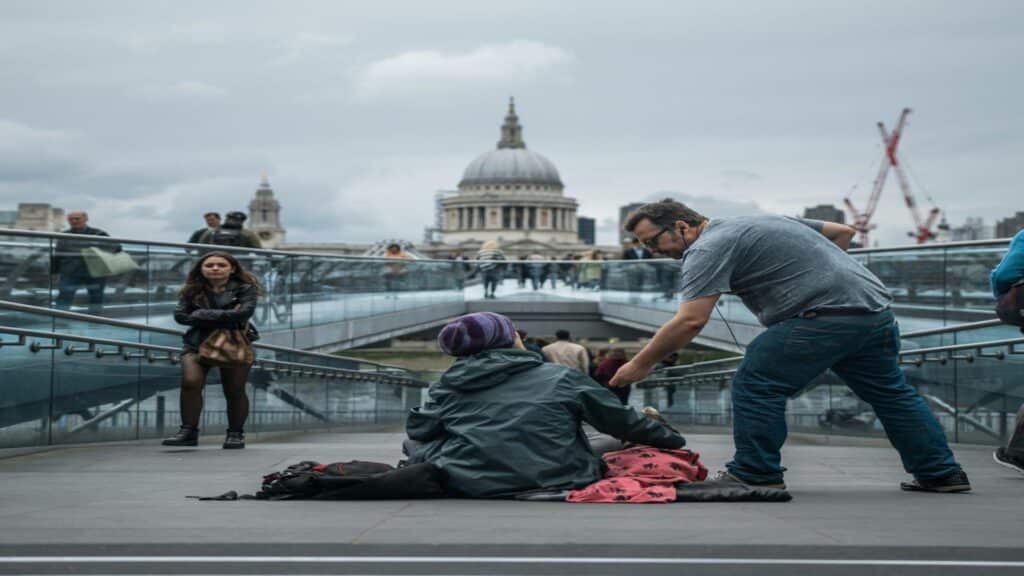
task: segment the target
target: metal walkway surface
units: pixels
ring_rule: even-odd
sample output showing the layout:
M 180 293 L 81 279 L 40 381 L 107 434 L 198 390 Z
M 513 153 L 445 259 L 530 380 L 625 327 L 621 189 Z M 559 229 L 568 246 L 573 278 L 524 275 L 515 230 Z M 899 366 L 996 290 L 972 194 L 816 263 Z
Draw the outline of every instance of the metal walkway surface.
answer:
M 223 451 L 213 437 L 194 449 L 164 448 L 155 441 L 64 447 L 0 458 L 0 573 L 179 573 L 542 574 L 602 574 L 641 570 L 646 574 L 933 574 L 937 573 L 1008 574 L 1024 572 L 1021 513 L 1024 476 L 996 465 L 985 447 L 958 445 L 953 447 L 975 486 L 972 493 L 943 495 L 900 492 L 898 484 L 904 477 L 896 452 L 879 441 L 793 436 L 783 452 L 793 502 L 637 505 L 613 505 L 451 500 L 336 502 L 300 501 L 198 502 L 184 496 L 257 491 L 260 476 L 306 458 L 324 462 L 357 459 L 393 462 L 399 459 L 401 432 L 364 429 L 251 437 L 246 451 Z M 713 471 L 732 455 L 731 437 L 718 434 L 687 434 L 690 446 Z

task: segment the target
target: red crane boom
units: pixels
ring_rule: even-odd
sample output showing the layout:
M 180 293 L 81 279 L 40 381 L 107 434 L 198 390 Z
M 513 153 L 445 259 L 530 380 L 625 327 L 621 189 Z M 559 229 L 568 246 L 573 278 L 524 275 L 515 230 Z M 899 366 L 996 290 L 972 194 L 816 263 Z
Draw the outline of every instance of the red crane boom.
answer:
M 871 221 L 875 211 L 890 168 L 895 171 L 905 202 L 914 222 L 914 231 L 908 234 L 915 237 L 918 243 L 922 244 L 935 237 L 935 233 L 932 229 L 941 212 L 938 207 L 931 208 L 927 217 L 922 218 L 905 172 L 897 154 L 897 149 L 901 140 L 907 117 L 912 109 L 904 108 L 901 112 L 894 130 L 889 134 L 883 123 L 878 121 L 877 125 L 885 147 L 885 152 L 875 179 L 866 209 L 862 212 L 857 210 L 848 195 L 844 200 L 852 220 L 851 225 L 859 231 L 861 244 L 865 247 L 869 245 L 869 232 L 876 227 Z

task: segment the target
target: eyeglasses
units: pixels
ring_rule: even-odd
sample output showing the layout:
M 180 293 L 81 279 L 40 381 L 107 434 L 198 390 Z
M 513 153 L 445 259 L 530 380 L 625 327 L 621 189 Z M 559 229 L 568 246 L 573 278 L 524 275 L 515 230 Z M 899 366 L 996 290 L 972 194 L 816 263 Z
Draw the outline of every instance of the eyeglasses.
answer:
M 648 248 L 653 249 L 657 248 L 658 238 L 663 234 L 671 230 L 670 228 L 663 227 L 659 232 L 652 237 L 642 241 L 642 244 Z

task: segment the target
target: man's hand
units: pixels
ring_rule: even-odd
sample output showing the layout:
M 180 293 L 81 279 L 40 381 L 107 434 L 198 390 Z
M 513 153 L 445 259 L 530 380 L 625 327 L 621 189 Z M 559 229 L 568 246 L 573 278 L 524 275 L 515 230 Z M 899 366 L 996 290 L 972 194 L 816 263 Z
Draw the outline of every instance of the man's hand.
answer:
M 824 222 L 821 233 L 827 238 L 844 250 L 848 250 L 851 242 L 857 232 L 853 227 L 841 224 L 830 222 Z
M 653 367 L 637 364 L 635 360 L 628 362 L 619 368 L 609 382 L 609 386 L 614 387 L 622 387 L 641 380 L 648 375 Z

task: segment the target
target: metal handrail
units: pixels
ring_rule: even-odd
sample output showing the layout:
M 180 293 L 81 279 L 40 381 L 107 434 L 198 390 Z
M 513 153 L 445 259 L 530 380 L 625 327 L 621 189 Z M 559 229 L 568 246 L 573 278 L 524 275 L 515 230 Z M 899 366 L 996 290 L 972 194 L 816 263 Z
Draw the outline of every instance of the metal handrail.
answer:
M 150 246 L 181 248 L 187 251 L 208 250 L 212 249 L 232 253 L 246 254 L 253 253 L 274 256 L 295 256 L 325 258 L 343 260 L 376 261 L 387 262 L 387 258 L 375 256 L 349 255 L 342 255 L 326 253 L 287 251 L 204 244 L 196 244 L 149 240 L 143 240 L 121 237 L 72 234 L 57 232 L 47 232 L 13 229 L 0 229 L 0 236 L 32 237 L 54 239 L 65 239 L 82 242 L 84 238 L 91 242 L 134 244 Z M 431 261 L 427 259 L 419 259 L 412 262 Z M 452 262 L 449 260 L 433 260 L 439 262 Z
M 914 331 L 901 334 L 901 339 L 914 338 L 965 331 L 1004 325 L 999 319 L 991 319 L 982 321 L 965 323 L 937 328 Z
M 0 299 L 0 309 L 6 309 L 28 313 L 106 325 L 154 333 L 182 336 L 184 331 L 161 327 L 142 324 L 87 314 L 25 304 Z M 387 370 L 405 370 L 402 367 L 350 357 L 297 349 L 276 345 L 254 342 L 252 347 L 286 353 L 299 354 L 338 361 L 350 361 L 368 365 Z
M 17 341 L 0 341 L 0 350 L 9 346 L 25 346 L 28 338 L 37 338 L 54 341 L 53 345 L 47 345 L 36 342 L 29 344 L 29 349 L 34 353 L 49 349 L 62 349 L 66 355 L 84 352 L 90 352 L 100 358 L 111 355 L 121 355 L 125 360 L 143 358 L 152 363 L 159 361 L 168 361 L 172 364 L 176 364 L 181 352 L 179 348 L 168 346 L 56 332 L 52 332 L 5 326 L 0 326 L 0 334 L 11 334 L 19 337 Z M 427 383 L 420 381 L 408 376 L 346 369 L 330 366 L 257 358 L 253 365 L 257 367 L 274 371 L 278 369 L 290 373 L 308 373 L 312 376 L 319 376 L 342 380 L 375 381 L 379 383 L 419 388 L 427 387 Z M 89 346 L 84 349 L 77 349 L 70 345 L 63 345 L 68 342 L 85 342 Z M 115 347 L 117 351 L 105 351 L 96 347 L 109 346 Z M 147 351 L 142 354 L 126 352 L 126 348 Z M 166 352 L 166 356 L 154 356 L 153 352 Z
M 989 358 L 1003 361 L 1008 354 L 1024 354 L 1024 349 L 1017 350 L 1017 346 L 1024 346 L 1024 337 L 1015 338 L 960 344 L 955 344 L 911 350 L 901 350 L 898 355 L 902 364 L 909 364 L 920 366 L 924 363 L 931 362 L 946 364 L 949 360 L 972 362 L 977 358 Z M 651 373 L 648 377 L 634 384 L 639 388 L 653 388 L 671 385 L 685 380 L 718 376 L 724 377 L 733 374 L 738 370 L 722 370 L 704 371 L 676 376 L 663 377 L 669 369 L 662 369 Z M 712 364 L 722 364 L 723 360 L 704 362 L 676 368 L 701 366 L 706 367 Z M 1006 352 L 987 353 L 983 351 L 991 348 L 1005 348 Z M 974 349 L 974 354 L 959 354 L 955 353 Z M 915 360 L 903 360 L 915 356 L 920 357 Z M 743 357 L 736 357 L 728 360 L 741 360 Z
M 909 332 L 901 334 L 901 339 L 905 339 L 967 331 L 1004 325 L 999 319 L 981 321 L 959 324 L 937 328 Z M 667 367 L 657 370 L 653 374 L 683 371 L 689 371 L 695 368 L 702 368 L 725 364 L 742 360 L 743 355 L 738 356 L 683 365 Z M 969 349 L 974 345 L 964 345 Z M 903 352 L 912 352 L 908 350 Z
M 888 252 L 901 251 L 911 251 L 935 249 L 970 247 L 995 246 L 1009 243 L 1013 238 L 1006 238 L 965 241 L 948 242 L 928 244 L 913 244 L 888 247 L 860 248 L 848 250 L 852 254 L 864 254 Z
M 228 246 L 183 243 L 102 236 L 88 236 L 89 241 L 135 244 L 181 248 L 187 250 L 197 250 L 201 247 L 243 254 L 253 253 L 274 256 L 297 256 L 336 259 L 340 260 L 387 261 L 386 257 L 351 255 L 341 255 L 319 252 L 308 252 L 232 247 Z M 1008 245 L 1012 238 L 906 245 L 887 247 L 849 249 L 849 254 L 866 254 L 905 251 L 931 250 L 953 248 Z M 0 236 L 37 237 L 41 238 L 82 240 L 82 235 L 14 229 L 0 230 Z M 551 263 L 592 263 L 615 262 L 651 262 L 651 259 L 644 261 L 613 259 L 603 259 L 598 261 L 562 260 L 546 260 Z M 446 259 L 425 259 L 414 260 L 418 262 L 436 262 L 447 263 L 460 262 Z M 524 263 L 527 261 L 509 260 L 506 264 Z M 462 262 L 476 262 L 474 259 Z

